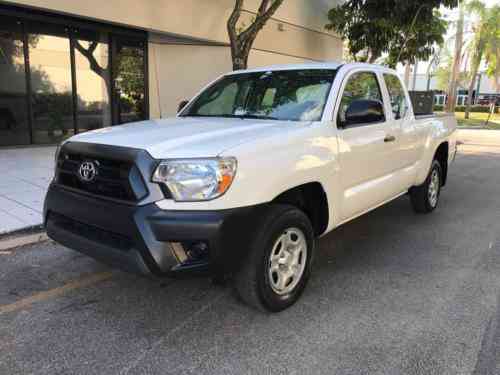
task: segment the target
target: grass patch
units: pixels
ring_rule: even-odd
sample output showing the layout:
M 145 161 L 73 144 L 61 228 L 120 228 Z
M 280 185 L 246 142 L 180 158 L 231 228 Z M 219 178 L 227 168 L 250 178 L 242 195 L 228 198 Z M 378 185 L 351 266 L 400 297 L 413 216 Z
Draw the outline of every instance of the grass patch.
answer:
M 485 128 L 484 124 L 488 118 L 489 113 L 477 113 L 479 112 L 470 113 L 470 119 L 464 119 L 465 112 L 455 112 L 455 116 L 457 120 L 458 126 L 463 127 L 474 127 L 488 129 L 500 130 L 500 114 L 492 114 L 488 124 Z

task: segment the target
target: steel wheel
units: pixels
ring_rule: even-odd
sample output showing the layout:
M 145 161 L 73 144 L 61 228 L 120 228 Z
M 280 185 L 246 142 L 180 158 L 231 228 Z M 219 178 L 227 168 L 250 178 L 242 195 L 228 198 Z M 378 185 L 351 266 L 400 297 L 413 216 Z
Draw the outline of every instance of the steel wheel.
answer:
M 428 189 L 428 200 L 431 207 L 436 207 L 438 201 L 439 193 L 441 185 L 440 180 L 439 171 L 436 167 L 432 172 Z
M 307 242 L 304 234 L 299 228 L 289 228 L 282 233 L 273 246 L 271 255 L 269 261 L 268 273 L 270 286 L 275 293 L 281 295 L 287 294 L 294 290 L 294 289 L 300 281 L 304 273 L 307 259 Z

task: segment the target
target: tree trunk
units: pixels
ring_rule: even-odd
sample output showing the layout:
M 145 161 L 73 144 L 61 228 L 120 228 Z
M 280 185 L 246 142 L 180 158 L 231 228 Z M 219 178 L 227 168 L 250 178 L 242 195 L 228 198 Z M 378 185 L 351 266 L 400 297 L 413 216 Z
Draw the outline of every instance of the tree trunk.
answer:
M 416 91 L 417 76 L 418 70 L 418 60 L 416 60 L 414 66 L 413 78 L 412 89 L 414 91 Z
M 465 119 L 469 119 L 470 115 L 470 110 L 472 105 L 473 97 L 473 93 L 476 82 L 477 77 L 481 62 L 485 45 L 485 39 L 480 37 L 476 46 L 475 47 L 474 55 L 472 61 L 472 69 L 471 74 L 472 74 L 470 83 L 468 89 L 468 95 L 465 112 Z M 477 91 L 476 95 L 480 94 Z
M 371 64 L 374 64 L 376 61 L 381 55 L 382 54 L 377 51 L 370 51 L 370 55 L 367 62 Z
M 244 0 L 235 0 L 235 4 L 232 12 L 227 22 L 227 29 L 230 42 L 233 70 L 237 70 L 246 69 L 248 64 L 248 58 L 253 44 L 260 30 L 264 27 L 268 20 L 272 17 L 284 0 L 261 0 L 260 6 L 254 19 L 249 26 L 242 31 L 238 30 L 238 22 L 241 16 Z
M 459 19 L 457 25 L 456 37 L 455 42 L 455 48 L 453 64 L 448 90 L 447 94 L 448 98 L 446 106 L 446 112 L 454 112 L 456 105 L 456 99 L 458 80 L 459 71 L 460 71 L 462 51 L 463 38 L 464 20 L 464 9 L 463 4 L 460 4 L 460 12 Z
M 410 77 L 411 71 L 411 66 L 409 62 L 407 62 L 405 66 L 404 78 L 404 82 L 407 88 L 408 90 L 409 88 Z

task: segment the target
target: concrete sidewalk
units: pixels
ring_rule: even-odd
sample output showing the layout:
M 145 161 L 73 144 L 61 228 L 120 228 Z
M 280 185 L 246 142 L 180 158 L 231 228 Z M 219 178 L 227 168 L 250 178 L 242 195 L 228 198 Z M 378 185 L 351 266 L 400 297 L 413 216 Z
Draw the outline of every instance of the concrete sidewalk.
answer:
M 53 175 L 55 147 L 35 147 L 31 148 L 0 149 L 0 235 L 42 224 L 42 217 L 43 203 L 46 190 Z

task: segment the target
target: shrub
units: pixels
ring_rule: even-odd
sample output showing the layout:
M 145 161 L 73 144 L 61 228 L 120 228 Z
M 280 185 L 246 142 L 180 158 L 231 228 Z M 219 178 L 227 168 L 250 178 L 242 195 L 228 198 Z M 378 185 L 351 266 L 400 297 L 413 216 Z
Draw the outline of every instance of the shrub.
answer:
M 479 105 L 473 105 L 475 106 L 471 106 L 471 112 L 480 113 L 489 113 L 491 107 L 487 106 Z M 434 111 L 438 112 L 442 112 L 444 110 L 443 105 L 434 105 Z M 456 106 L 455 111 L 456 112 L 465 112 L 465 106 Z M 499 108 L 498 105 L 495 109 L 494 113 L 499 113 Z

